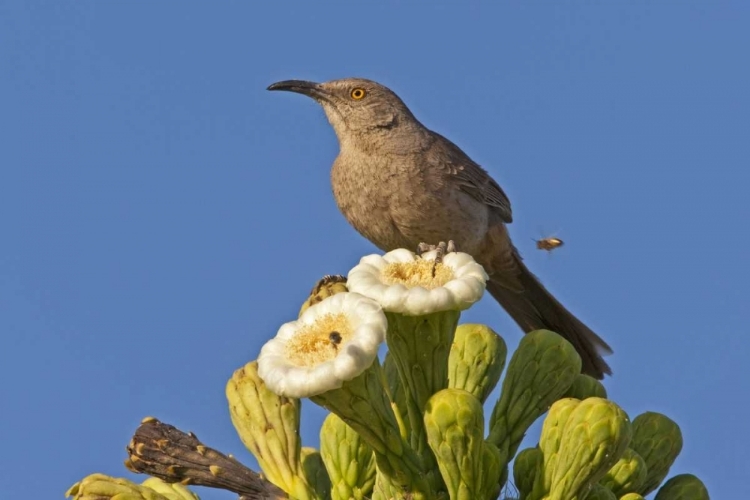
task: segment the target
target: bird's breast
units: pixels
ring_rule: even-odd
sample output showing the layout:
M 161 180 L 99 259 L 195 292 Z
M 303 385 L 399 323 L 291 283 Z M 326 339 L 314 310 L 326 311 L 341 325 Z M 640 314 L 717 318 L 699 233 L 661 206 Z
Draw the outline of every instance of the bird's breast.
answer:
M 353 154 L 342 151 L 334 163 L 331 174 L 333 192 L 339 209 L 351 225 L 361 234 L 381 249 L 414 248 L 421 242 L 432 244 L 453 239 L 459 246 L 460 250 L 470 252 L 479 247 L 487 227 L 487 208 L 467 196 L 417 162 L 410 160 L 409 156 L 391 155 L 371 155 Z

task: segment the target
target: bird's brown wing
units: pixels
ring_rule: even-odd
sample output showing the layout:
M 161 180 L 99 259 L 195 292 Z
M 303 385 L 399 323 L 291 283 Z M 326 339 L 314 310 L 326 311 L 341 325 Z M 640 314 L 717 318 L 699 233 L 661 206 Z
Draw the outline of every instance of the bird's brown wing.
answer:
M 435 133 L 436 141 L 431 145 L 429 153 L 440 157 L 438 161 L 430 162 L 447 171 L 460 189 L 477 200 L 496 209 L 496 213 L 504 223 L 512 223 L 512 211 L 509 199 L 497 182 L 479 165 L 472 160 L 457 146 L 447 139 Z

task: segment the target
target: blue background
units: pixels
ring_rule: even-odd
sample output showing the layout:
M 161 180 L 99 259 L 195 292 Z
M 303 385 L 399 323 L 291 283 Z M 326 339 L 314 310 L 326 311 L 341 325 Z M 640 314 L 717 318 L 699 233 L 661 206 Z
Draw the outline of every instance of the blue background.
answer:
M 746 2 L 379 2 L 163 2 L 7 1 L 0 4 L 0 424 L 0 484 L 4 498 L 60 498 L 69 485 L 93 471 L 135 478 L 122 467 L 126 445 L 142 417 L 149 415 L 197 433 L 204 442 L 257 467 L 231 427 L 223 388 L 232 371 L 252 359 L 283 322 L 293 319 L 311 287 L 325 273 L 344 273 L 374 248 L 349 227 L 334 205 L 328 171 L 337 151 L 337 141 L 318 104 L 301 96 L 266 92 L 269 83 L 290 78 L 325 80 L 355 75 L 378 80 L 396 90 L 425 125 L 447 136 L 490 171 L 512 199 L 515 219 L 510 231 L 530 267 L 562 301 L 614 346 L 609 395 L 633 416 L 649 409 L 666 413 L 681 425 L 686 444 L 671 472 L 699 474 L 715 499 L 742 496 L 750 466 L 747 437 L 750 273 L 747 262 L 750 113 L 750 5 Z M 490 323 L 514 349 L 522 333 L 496 303 L 486 297 L 463 320 Z M 324 413 L 306 403 L 303 430 L 305 444 L 314 446 Z M 551 255 L 536 250 L 531 239 L 554 234 L 567 243 Z M 229 493 L 197 489 L 204 499 L 233 498 Z

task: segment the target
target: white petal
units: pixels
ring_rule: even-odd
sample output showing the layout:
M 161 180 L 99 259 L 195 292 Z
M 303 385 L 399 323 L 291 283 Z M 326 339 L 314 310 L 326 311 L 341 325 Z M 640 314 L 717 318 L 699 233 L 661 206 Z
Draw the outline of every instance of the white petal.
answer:
M 468 279 L 452 280 L 444 286 L 453 293 L 456 305 L 463 309 L 467 307 L 480 299 L 485 288 L 474 278 L 466 278 Z
M 430 294 L 428 290 L 422 287 L 415 287 L 410 289 L 406 295 L 402 305 L 402 312 L 418 315 L 429 313 L 431 310 Z
M 372 254 L 364 257 L 360 259 L 360 263 L 356 267 L 365 270 L 378 273 L 388 264 L 386 260 L 381 256 L 376 254 Z
M 437 250 L 430 250 L 430 251 L 422 253 L 420 257 L 421 259 L 426 260 L 433 261 L 436 259 L 437 255 Z M 445 259 L 442 261 L 445 262 Z
M 448 310 L 452 309 L 455 300 L 453 295 L 450 290 L 444 287 L 439 287 L 430 291 L 430 312 L 434 312 Z
M 382 258 L 388 263 L 406 263 L 415 261 L 416 257 L 414 253 L 406 249 L 397 249 L 392 251 L 385 254 Z
M 283 356 L 285 352 L 286 340 L 281 339 L 277 336 L 269 341 L 263 346 L 261 350 L 261 354 L 268 356 Z
M 316 320 L 320 317 L 330 313 L 332 309 L 333 303 L 324 301 L 316 303 L 311 306 L 305 311 L 300 319 L 304 324 L 309 325 L 314 324 Z M 339 294 L 334 295 L 328 298 L 332 298 Z
M 379 314 L 376 315 L 374 314 L 369 318 L 367 322 L 362 324 L 361 327 L 366 328 L 372 329 L 374 333 L 370 334 L 375 338 L 379 338 L 384 341 L 384 334 L 387 330 L 387 320 L 381 309 Z
M 356 331 L 356 335 L 348 342 L 358 346 L 370 355 L 374 356 L 376 355 L 380 345 L 385 339 L 385 333 L 387 326 L 387 321 L 385 326 L 368 324 L 360 326 Z
M 358 368 L 367 362 L 367 356 L 362 355 L 362 350 L 350 343 L 345 346 L 332 362 L 333 368 L 333 375 L 338 379 L 344 379 L 349 380 L 355 377 L 363 371 Z M 372 359 L 370 359 L 368 366 L 372 363 Z
M 335 375 L 335 366 L 333 362 L 329 361 L 310 369 L 307 381 L 308 386 L 306 392 L 309 394 L 318 394 L 341 387 L 343 385 L 344 379 Z
M 352 291 L 380 283 L 380 270 L 372 271 L 369 269 L 363 269 L 358 266 L 350 271 L 347 277 L 347 288 Z
M 461 252 L 453 252 L 445 255 L 443 259 L 443 263 L 448 266 L 456 270 L 465 265 L 471 263 L 475 263 L 474 259 L 468 254 Z
M 394 311 L 400 310 L 402 308 L 408 294 L 409 290 L 404 284 L 395 284 L 390 286 L 384 286 L 382 289 L 378 290 L 380 293 L 380 297 L 372 297 L 382 304 L 385 310 Z
M 283 324 L 280 328 L 277 333 L 276 338 L 285 341 L 289 339 L 294 335 L 296 331 L 299 326 L 300 321 L 294 321 Z

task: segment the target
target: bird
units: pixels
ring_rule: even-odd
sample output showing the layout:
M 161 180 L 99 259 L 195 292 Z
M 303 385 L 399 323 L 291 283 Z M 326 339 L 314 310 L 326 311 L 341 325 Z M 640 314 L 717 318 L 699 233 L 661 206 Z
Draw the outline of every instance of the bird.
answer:
M 319 83 L 302 80 L 285 80 L 271 84 L 266 90 L 294 92 L 312 98 L 321 106 L 338 139 L 339 151 L 330 171 L 333 193 L 337 206 L 352 227 L 377 247 L 385 252 L 400 248 L 419 248 L 422 244 L 450 241 L 461 251 L 472 255 L 488 274 L 487 290 L 525 333 L 540 329 L 550 330 L 562 336 L 574 346 L 582 361 L 582 373 L 601 379 L 613 372 L 602 357 L 613 352 L 609 345 L 561 304 L 528 269 L 510 237 L 507 226 L 513 219 L 509 197 L 487 171 L 450 140 L 424 126 L 414 115 L 398 95 L 386 86 L 365 78 L 345 78 Z

